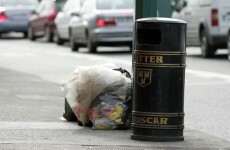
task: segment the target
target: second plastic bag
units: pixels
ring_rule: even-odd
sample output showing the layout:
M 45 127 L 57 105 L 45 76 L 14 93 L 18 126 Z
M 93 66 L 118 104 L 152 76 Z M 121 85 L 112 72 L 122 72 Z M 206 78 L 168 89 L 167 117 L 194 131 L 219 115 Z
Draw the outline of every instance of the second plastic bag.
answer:
M 128 129 L 130 128 L 131 120 L 131 90 L 131 84 L 129 79 L 124 78 L 110 85 L 105 88 L 105 93 L 102 94 L 97 97 L 92 103 L 90 109 L 90 121 L 91 121 L 93 125 L 93 129 L 104 129 L 102 130 L 109 129 Z

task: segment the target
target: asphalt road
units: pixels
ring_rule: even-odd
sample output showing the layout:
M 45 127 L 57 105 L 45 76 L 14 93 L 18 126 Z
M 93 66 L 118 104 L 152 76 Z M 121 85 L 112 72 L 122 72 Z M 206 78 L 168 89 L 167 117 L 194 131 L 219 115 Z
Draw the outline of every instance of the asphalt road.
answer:
M 199 48 L 187 48 L 188 55 L 187 58 L 186 79 L 185 90 L 185 126 L 188 128 L 197 130 L 230 141 L 230 91 L 230 64 L 227 59 L 226 50 L 221 50 L 215 58 L 209 59 L 202 59 L 199 54 L 200 53 Z M 97 63 L 102 63 L 107 62 L 114 63 L 116 66 L 125 68 L 131 72 L 132 68 L 132 55 L 127 51 L 130 50 L 126 47 L 117 48 L 105 47 L 99 49 L 99 53 L 95 54 L 88 54 L 86 49 L 82 48 L 79 52 L 72 52 L 67 44 L 63 46 L 58 46 L 52 43 L 46 43 L 41 39 L 35 42 L 30 41 L 16 36 L 7 36 L 0 39 L 0 67 L 33 75 L 43 78 L 45 80 L 59 84 L 63 83 L 67 79 L 78 65 L 93 65 Z

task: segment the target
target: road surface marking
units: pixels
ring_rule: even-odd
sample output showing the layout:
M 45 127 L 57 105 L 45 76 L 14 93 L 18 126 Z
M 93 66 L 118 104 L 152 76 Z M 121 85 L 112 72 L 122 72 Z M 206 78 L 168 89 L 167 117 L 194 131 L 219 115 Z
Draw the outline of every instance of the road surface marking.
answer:
M 118 67 L 122 67 L 128 70 L 132 68 L 132 58 L 127 60 L 124 59 L 110 58 L 103 56 L 99 56 L 94 54 L 82 53 L 67 53 L 64 51 L 42 51 L 42 53 L 48 56 L 55 55 L 61 56 L 64 57 L 64 56 L 75 57 L 75 58 L 80 60 L 87 56 L 87 59 L 100 63 L 112 63 L 120 65 L 125 65 L 125 67 L 123 66 L 116 66 Z M 212 79 L 214 78 L 221 79 L 227 82 L 230 82 L 230 75 L 218 73 L 203 71 L 200 70 L 186 69 L 186 74 L 188 74 L 196 76 L 201 78 Z M 0 56 L 6 57 L 10 57 L 16 54 L 9 54 L 9 52 L 0 54 Z M 39 49 L 33 49 L 33 51 L 35 51 L 39 53 L 41 53 L 41 50 Z M 27 52 L 27 55 L 30 56 L 34 55 L 33 52 Z M 25 47 L 24 50 L 31 50 L 31 47 Z M 24 53 L 21 55 L 25 55 Z M 62 48 L 65 49 L 65 47 Z M 130 68 L 125 68 L 128 67 Z
M 186 69 L 186 73 L 199 77 L 204 78 L 210 79 L 217 78 L 225 80 L 226 82 L 230 82 L 230 76 L 225 74 L 216 73 L 212 72 L 202 71 L 198 70 Z
M 188 74 L 203 78 L 211 79 L 214 78 L 222 79 L 228 82 L 230 82 L 230 75 L 223 74 L 211 72 L 198 70 L 189 69 L 185 69 Z M 113 58 L 109 58 L 100 56 L 91 55 L 87 58 L 95 60 L 104 60 L 106 62 L 121 63 L 126 65 L 132 67 L 132 62 L 131 62 L 128 60 L 122 60 Z M 76 55 L 75 57 L 82 57 L 77 55 Z

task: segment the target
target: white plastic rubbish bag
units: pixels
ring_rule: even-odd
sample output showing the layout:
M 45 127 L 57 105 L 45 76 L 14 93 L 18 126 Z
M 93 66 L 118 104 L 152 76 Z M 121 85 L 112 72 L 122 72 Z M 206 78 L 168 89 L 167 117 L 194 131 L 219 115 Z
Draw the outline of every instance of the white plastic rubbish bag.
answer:
M 108 65 L 95 65 L 93 66 L 79 66 L 74 72 L 72 76 L 68 81 L 63 84 L 63 87 L 64 95 L 66 99 L 79 121 L 83 123 L 83 125 L 87 124 L 89 120 L 89 114 L 90 106 L 92 102 L 96 97 L 102 93 L 105 93 L 105 90 L 108 85 L 113 85 L 116 81 L 120 81 L 123 77 L 127 78 L 119 71 L 112 70 L 110 66 L 108 69 Z M 112 64 L 112 68 L 116 68 L 114 64 L 114 67 Z

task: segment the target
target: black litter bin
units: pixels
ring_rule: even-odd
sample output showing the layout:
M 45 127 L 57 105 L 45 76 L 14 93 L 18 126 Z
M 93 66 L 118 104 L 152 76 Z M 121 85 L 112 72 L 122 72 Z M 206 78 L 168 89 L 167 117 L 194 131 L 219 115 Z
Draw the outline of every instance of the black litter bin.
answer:
M 184 125 L 184 90 L 186 49 L 186 31 L 187 23 L 183 21 L 174 19 L 164 18 L 144 18 L 136 21 L 136 26 L 135 30 L 136 34 L 135 41 L 135 49 L 133 56 L 133 66 L 134 70 L 133 81 L 133 96 L 132 127 L 131 139 L 153 141 L 183 141 L 184 139 L 183 133 Z

